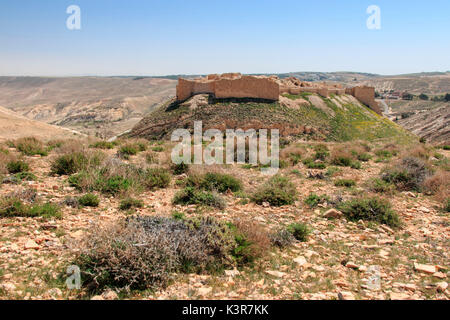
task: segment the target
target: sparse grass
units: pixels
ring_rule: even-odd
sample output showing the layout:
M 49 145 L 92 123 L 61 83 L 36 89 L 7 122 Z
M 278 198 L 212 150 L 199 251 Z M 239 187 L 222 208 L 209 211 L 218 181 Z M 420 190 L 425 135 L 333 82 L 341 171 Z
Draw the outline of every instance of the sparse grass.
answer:
M 229 190 L 233 192 L 237 192 L 242 190 L 242 182 L 236 178 L 228 174 L 225 174 L 213 172 L 208 172 L 202 175 L 200 174 L 192 174 L 188 177 L 186 185 L 189 186 L 210 191 L 216 191 L 221 193 L 225 193 Z
M 0 217 L 32 217 L 55 218 L 61 218 L 62 214 L 59 207 L 57 205 L 50 203 L 39 203 L 31 205 L 24 204 L 20 198 L 16 197 L 4 197 L 0 199 Z
M 169 186 L 171 179 L 171 175 L 165 169 L 161 168 L 151 168 L 146 170 L 143 176 L 143 185 L 149 190 L 153 190 L 165 188 Z
M 376 222 L 385 224 L 392 227 L 400 227 L 400 219 L 398 215 L 391 208 L 390 203 L 386 200 L 374 197 L 370 198 L 359 198 L 341 203 L 338 208 L 350 221 L 354 221 L 363 220 Z
M 326 168 L 326 164 L 322 162 L 318 162 L 313 160 L 314 159 L 308 158 L 303 160 L 303 163 L 307 168 L 312 169 L 324 169 Z
M 394 185 L 383 180 L 379 178 L 373 178 L 368 181 L 367 186 L 368 189 L 373 192 L 380 193 L 391 193 L 394 191 L 395 187 Z
M 99 166 L 104 156 L 103 154 L 98 152 L 90 153 L 79 151 L 65 154 L 58 157 L 52 161 L 51 166 L 51 173 L 58 175 L 71 175 L 87 168 L 92 167 Z
M 356 182 L 354 180 L 350 179 L 339 179 L 334 182 L 335 187 L 336 186 L 341 187 L 352 187 L 356 185 Z
M 48 151 L 44 145 L 43 142 L 36 138 L 32 137 L 24 137 L 26 138 L 21 138 L 16 140 L 12 142 L 12 146 L 14 147 L 23 154 L 29 156 L 37 155 L 46 156 L 48 155 Z
M 96 195 L 88 193 L 80 197 L 78 200 L 79 205 L 87 207 L 98 207 L 98 206 L 100 202 L 99 198 Z
M 103 141 L 98 141 L 94 143 L 89 146 L 90 148 L 105 149 L 113 149 L 116 145 L 114 142 L 110 142 L 102 140 Z
M 293 204 L 296 199 L 297 195 L 296 189 L 294 184 L 287 179 L 289 178 L 278 175 L 276 175 L 271 178 L 263 185 L 251 196 L 251 200 L 256 203 L 261 205 L 262 203 L 266 202 L 273 206 L 280 206 Z
M 121 210 L 129 210 L 133 208 L 142 208 L 144 205 L 143 201 L 138 199 L 130 198 L 132 197 L 128 197 L 126 198 L 121 200 L 119 208 Z

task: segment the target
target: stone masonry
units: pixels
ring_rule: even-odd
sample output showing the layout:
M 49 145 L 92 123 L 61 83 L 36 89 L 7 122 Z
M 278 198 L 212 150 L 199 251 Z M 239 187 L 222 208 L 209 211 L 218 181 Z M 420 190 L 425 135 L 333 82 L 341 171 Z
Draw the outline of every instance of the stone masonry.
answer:
M 179 78 L 177 88 L 177 101 L 183 101 L 197 94 L 210 94 L 219 99 L 234 98 L 251 98 L 278 101 L 281 94 L 299 94 L 303 92 L 315 93 L 327 98 L 332 94 L 338 95 L 349 94 L 353 96 L 376 112 L 381 114 L 381 109 L 375 99 L 375 88 L 364 86 L 344 89 L 341 84 L 328 84 L 324 82 L 319 83 L 302 81 L 294 77 L 281 79 L 276 76 L 248 76 L 237 73 L 226 73 L 221 75 L 214 74 L 199 78 L 193 79 L 187 79 Z

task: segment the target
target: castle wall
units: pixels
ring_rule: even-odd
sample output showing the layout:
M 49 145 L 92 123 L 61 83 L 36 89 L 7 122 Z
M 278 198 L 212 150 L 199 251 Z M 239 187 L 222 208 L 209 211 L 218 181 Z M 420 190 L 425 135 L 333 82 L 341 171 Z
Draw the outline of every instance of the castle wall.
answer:
M 358 87 L 353 87 L 351 91 L 353 96 L 361 102 L 367 105 L 368 106 L 378 114 L 382 114 L 382 110 L 378 104 L 375 100 L 375 88 L 371 87 L 364 86 L 360 86 Z
M 242 76 L 241 78 L 235 79 L 222 79 L 215 82 L 215 98 L 256 98 L 272 100 L 278 100 L 280 91 L 279 89 L 279 85 L 273 81 L 267 78 L 262 78 L 251 76 Z

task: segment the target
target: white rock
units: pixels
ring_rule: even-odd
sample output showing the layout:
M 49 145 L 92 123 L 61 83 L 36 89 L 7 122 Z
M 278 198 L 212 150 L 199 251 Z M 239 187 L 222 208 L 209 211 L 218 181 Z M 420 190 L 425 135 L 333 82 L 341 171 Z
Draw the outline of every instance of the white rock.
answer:
M 107 290 L 109 291 L 105 291 L 102 295 L 102 299 L 103 298 L 106 300 L 117 300 L 118 298 L 118 297 L 117 293 L 111 290 Z
M 286 274 L 286 273 L 274 270 L 270 270 L 266 271 L 266 273 L 275 277 L 279 277 L 280 278 L 285 276 Z
M 198 289 L 198 294 L 201 296 L 205 296 L 212 292 L 212 288 L 210 287 L 203 287 Z
M 39 245 L 34 241 L 30 239 L 25 243 L 24 248 L 27 249 L 39 249 Z
M 414 263 L 414 268 L 417 272 L 418 271 L 430 274 L 433 274 L 438 271 L 437 270 L 436 266 L 432 265 L 428 265 L 416 263 Z
M 295 264 L 296 263 L 300 266 L 302 266 L 307 263 L 307 260 L 304 258 L 306 257 L 300 256 L 294 259 Z
M 436 284 L 437 288 L 438 291 L 440 292 L 444 292 L 448 287 L 448 283 L 444 281 L 442 282 L 440 282 Z

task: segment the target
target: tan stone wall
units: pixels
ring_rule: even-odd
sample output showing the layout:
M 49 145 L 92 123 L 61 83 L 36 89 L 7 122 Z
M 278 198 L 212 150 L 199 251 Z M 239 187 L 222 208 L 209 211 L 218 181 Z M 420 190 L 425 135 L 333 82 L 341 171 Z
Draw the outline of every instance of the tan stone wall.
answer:
M 371 87 L 363 86 L 359 86 L 361 87 L 356 87 L 352 88 L 352 95 L 361 102 L 367 105 L 373 110 L 377 113 L 380 114 L 382 113 L 381 109 L 377 102 L 375 100 L 375 88 Z
M 280 91 L 279 85 L 270 79 L 251 76 L 242 76 L 241 78 L 232 80 L 224 79 L 218 80 L 215 84 L 215 98 L 256 98 L 272 100 L 278 100 Z

